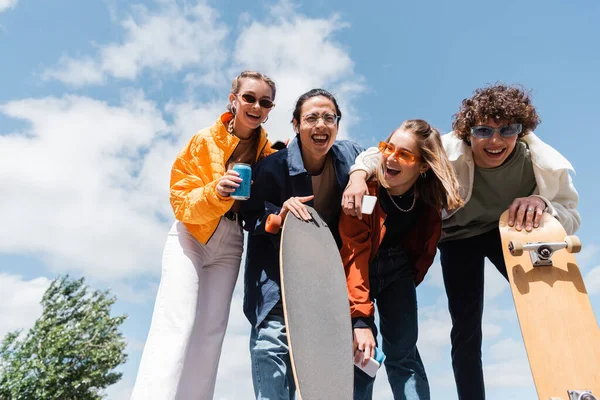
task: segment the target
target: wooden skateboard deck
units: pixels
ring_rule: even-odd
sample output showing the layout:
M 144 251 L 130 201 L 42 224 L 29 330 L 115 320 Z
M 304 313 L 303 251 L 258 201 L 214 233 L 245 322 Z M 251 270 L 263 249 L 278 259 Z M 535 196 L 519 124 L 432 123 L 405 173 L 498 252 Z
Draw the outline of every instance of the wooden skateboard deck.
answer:
M 353 398 L 353 349 L 351 321 L 344 267 L 335 241 L 327 225 L 313 208 L 306 206 L 314 219 L 308 222 L 301 221 L 290 213 L 284 222 L 281 239 L 280 261 L 281 287 L 288 341 L 298 397 L 305 400 L 349 400 Z
M 600 399 L 600 333 L 584 283 L 574 255 L 581 246 L 576 237 L 568 237 L 562 225 L 548 213 L 544 213 L 539 227 L 527 233 L 524 229 L 520 232 L 508 225 L 508 210 L 500 218 L 499 226 L 504 257 L 520 326 L 539 400 L 560 399 L 588 399 L 567 391 L 590 391 Z M 548 263 L 546 259 L 553 249 L 550 266 L 535 266 L 531 254 L 541 254 L 537 261 L 541 264 Z

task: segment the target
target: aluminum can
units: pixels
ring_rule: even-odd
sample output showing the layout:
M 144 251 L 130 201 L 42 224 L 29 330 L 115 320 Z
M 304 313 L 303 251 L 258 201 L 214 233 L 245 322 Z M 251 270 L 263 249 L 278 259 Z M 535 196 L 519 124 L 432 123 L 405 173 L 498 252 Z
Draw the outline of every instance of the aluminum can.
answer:
M 252 175 L 252 170 L 249 164 L 242 163 L 236 163 L 232 169 L 238 173 L 242 181 L 235 191 L 231 194 L 231 198 L 238 200 L 247 200 L 250 196 L 251 185 Z

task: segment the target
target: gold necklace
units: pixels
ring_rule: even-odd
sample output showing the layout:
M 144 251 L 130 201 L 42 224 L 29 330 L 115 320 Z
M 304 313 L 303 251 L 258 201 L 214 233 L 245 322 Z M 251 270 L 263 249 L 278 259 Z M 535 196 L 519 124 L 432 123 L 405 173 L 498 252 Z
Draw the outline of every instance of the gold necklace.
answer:
M 396 208 L 402 212 L 410 212 L 414 207 L 416 203 L 416 195 L 413 190 L 413 202 L 410 208 L 406 210 L 401 208 L 394 200 L 392 195 L 390 194 L 388 189 L 386 189 L 386 193 L 387 193 L 390 199 Z

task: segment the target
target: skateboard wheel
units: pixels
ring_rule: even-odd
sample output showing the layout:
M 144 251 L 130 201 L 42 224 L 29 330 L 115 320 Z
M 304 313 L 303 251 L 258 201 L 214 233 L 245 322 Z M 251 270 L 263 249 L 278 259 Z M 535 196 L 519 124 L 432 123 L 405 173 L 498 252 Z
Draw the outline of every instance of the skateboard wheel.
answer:
M 275 234 L 277 234 L 280 230 L 282 221 L 280 216 L 275 214 L 270 214 L 267 218 L 265 229 L 268 233 Z
M 511 254 L 512 255 L 516 257 L 521 256 L 523 253 L 523 245 L 521 241 L 516 240 L 509 242 L 509 250 Z
M 577 236 L 573 235 L 572 235 L 565 237 L 565 241 L 567 246 L 566 248 L 567 252 L 572 253 L 577 253 L 581 251 L 582 245 L 580 240 Z

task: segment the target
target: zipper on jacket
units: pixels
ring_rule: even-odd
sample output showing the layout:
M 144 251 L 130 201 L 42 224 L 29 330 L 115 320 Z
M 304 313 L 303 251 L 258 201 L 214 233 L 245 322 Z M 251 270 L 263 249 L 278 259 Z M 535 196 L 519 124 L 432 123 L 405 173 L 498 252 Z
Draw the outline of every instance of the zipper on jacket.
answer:
M 256 154 L 255 161 L 256 163 L 259 160 L 260 156 L 263 152 L 266 147 L 266 146 L 268 142 L 268 138 L 267 140 L 268 135 L 266 133 L 265 136 L 265 140 L 264 144 L 259 152 Z
M 382 230 L 385 226 L 385 222 L 387 219 L 387 213 L 386 215 L 383 219 L 383 223 L 378 221 L 378 229 L 376 234 L 377 236 L 377 251 L 374 252 L 373 257 L 370 257 L 369 262 L 373 261 L 373 260 L 376 256 L 380 248 L 382 241 L 383 241 L 382 236 Z
M 237 142 L 235 146 L 230 153 L 226 154 L 225 161 L 224 159 L 225 167 L 225 172 L 227 169 L 227 163 L 237 148 L 240 142 L 240 140 L 237 136 L 233 135 L 232 135 L 237 141 Z
M 382 233 L 383 228 L 385 227 L 385 223 L 387 219 L 387 212 L 386 215 L 384 218 L 379 230 L 379 234 L 378 241 L 379 239 L 378 249 L 378 251 L 380 247 L 382 242 L 383 242 Z
M 207 245 L 208 243 L 212 238 L 216 232 L 220 224 L 220 222 L 222 217 L 223 216 L 219 217 L 219 220 L 217 225 L 206 242 Z

